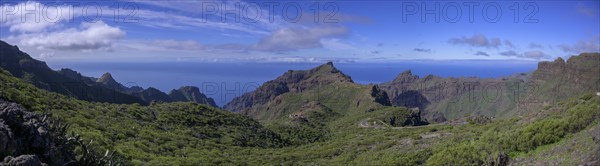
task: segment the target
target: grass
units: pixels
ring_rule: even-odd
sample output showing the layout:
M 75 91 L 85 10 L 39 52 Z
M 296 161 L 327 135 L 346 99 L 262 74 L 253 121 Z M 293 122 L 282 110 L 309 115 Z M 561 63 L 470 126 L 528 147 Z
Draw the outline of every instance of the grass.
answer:
M 72 125 L 70 130 L 93 142 L 100 149 L 112 149 L 124 156 L 132 165 L 188 165 L 217 164 L 234 165 L 238 164 L 259 165 L 457 165 L 471 165 L 490 164 L 504 154 L 508 154 L 512 158 L 527 158 L 541 154 L 566 144 L 575 138 L 583 138 L 581 133 L 591 125 L 598 124 L 600 109 L 600 98 L 587 95 L 567 101 L 551 107 L 563 110 L 539 120 L 530 122 L 521 122 L 519 118 L 507 119 L 497 119 L 485 124 L 441 125 L 412 128 L 397 128 L 384 126 L 380 128 L 363 128 L 358 125 L 362 120 L 384 118 L 394 111 L 409 114 L 409 109 L 383 106 L 374 102 L 374 98 L 370 96 L 371 87 L 345 83 L 322 87 L 322 89 L 303 93 L 287 93 L 281 96 L 284 100 L 280 104 L 269 103 L 265 106 L 270 108 L 271 112 L 255 112 L 251 114 L 257 121 L 244 116 L 193 103 L 154 103 L 148 106 L 100 103 L 82 101 L 40 89 L 13 77 L 5 71 L 0 71 L 0 97 L 21 104 L 25 107 L 38 113 L 47 112 L 52 114 L 52 118 L 60 119 Z M 318 107 L 314 115 L 307 114 L 310 123 L 296 123 L 288 115 L 298 111 L 307 102 L 287 102 L 291 98 L 307 98 L 316 93 L 344 95 L 344 100 L 336 100 L 336 95 L 321 95 L 318 101 L 325 107 Z M 567 154 L 569 152 L 557 152 L 547 157 L 551 158 Z M 289 126 L 301 128 L 300 130 L 284 133 Z M 310 133 L 323 137 L 315 140 L 305 141 L 315 136 Z M 324 118 L 310 122 L 310 118 Z M 295 141 L 291 138 L 307 137 Z M 428 134 L 437 136 L 424 138 Z M 331 109 L 330 115 L 325 108 Z

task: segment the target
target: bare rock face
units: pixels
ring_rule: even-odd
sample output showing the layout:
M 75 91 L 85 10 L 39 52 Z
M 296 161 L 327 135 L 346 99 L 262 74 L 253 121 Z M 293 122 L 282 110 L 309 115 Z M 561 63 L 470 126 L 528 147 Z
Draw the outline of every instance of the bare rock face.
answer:
M 61 143 L 59 136 L 52 135 L 51 129 L 50 125 L 37 115 L 26 110 L 18 104 L 5 101 L 0 98 L 0 149 L 1 147 L 0 156 L 20 156 L 15 158 L 7 157 L 2 165 L 40 165 L 40 160 L 48 163 L 52 165 L 63 165 L 70 162 L 75 158 L 73 152 L 73 145 Z M 33 157 L 29 154 L 35 154 Z
M 565 71 L 568 67 L 566 63 L 563 59 L 559 57 L 555 61 L 551 62 L 547 61 L 541 62 L 538 65 L 538 70 L 533 74 L 533 78 L 536 79 L 550 79 L 556 75 Z
M 33 155 L 20 155 L 22 156 L 14 157 L 14 158 L 10 156 L 6 157 L 3 162 L 0 162 L 0 166 L 43 166 L 47 166 L 47 164 L 41 162 L 37 156 Z
M 538 69 L 532 74 L 532 79 L 548 82 L 554 82 L 560 86 L 572 86 L 581 87 L 581 89 L 592 90 L 600 90 L 600 69 L 600 53 L 583 53 L 579 55 L 570 57 L 566 62 L 561 57 L 552 62 L 540 62 L 538 65 Z M 573 90 L 566 88 L 561 88 L 565 90 Z
M 371 89 L 371 96 L 375 98 L 375 102 L 376 102 L 382 105 L 387 106 L 391 106 L 390 100 L 386 92 L 380 89 L 377 85 L 373 85 Z

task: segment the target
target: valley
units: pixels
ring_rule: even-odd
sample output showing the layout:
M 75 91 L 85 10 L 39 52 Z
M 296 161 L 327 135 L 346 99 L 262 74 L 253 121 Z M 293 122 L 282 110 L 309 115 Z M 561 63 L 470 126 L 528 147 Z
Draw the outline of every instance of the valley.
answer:
M 600 149 L 600 96 L 596 95 L 600 90 L 600 53 L 586 53 L 550 62 L 539 62 L 538 69 L 528 74 L 518 74 L 495 79 L 470 77 L 439 77 L 431 75 L 421 78 L 408 71 L 400 73 L 396 79 L 380 84 L 358 84 L 331 62 L 306 70 L 291 70 L 261 85 L 256 90 L 237 97 L 220 109 L 196 87 L 187 86 L 165 93 L 153 88 L 127 87 L 118 82 L 108 73 L 99 78 L 84 76 L 70 69 L 55 71 L 15 47 L 0 41 L 0 102 L 6 106 L 0 111 L 2 143 L 6 148 L 0 154 L 4 156 L 36 155 L 40 162 L 53 164 L 97 162 L 100 166 L 112 162 L 128 165 L 334 165 L 518 165 L 526 164 L 561 165 L 598 164 Z M 53 147 L 69 147 L 64 158 L 59 161 L 45 152 L 52 149 L 35 146 L 25 149 L 14 149 L 20 145 L 10 141 L 30 137 L 19 132 L 20 125 L 25 125 L 14 120 L 12 109 L 37 115 L 36 119 L 49 118 L 52 122 L 37 120 L 50 126 L 60 122 L 68 125 L 63 132 L 51 128 L 32 137 L 46 137 L 65 141 L 52 142 Z M 108 158 L 102 157 L 105 151 L 113 155 Z M 69 142 L 75 138 L 87 143 Z

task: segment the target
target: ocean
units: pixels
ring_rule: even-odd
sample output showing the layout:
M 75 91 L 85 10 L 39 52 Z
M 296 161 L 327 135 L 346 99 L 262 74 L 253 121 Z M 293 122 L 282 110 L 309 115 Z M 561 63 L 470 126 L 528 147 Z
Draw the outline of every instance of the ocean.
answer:
M 207 96 L 212 97 L 219 106 L 223 106 L 235 97 L 251 91 L 267 81 L 274 79 L 289 70 L 306 70 L 321 65 L 316 63 L 228 63 L 184 62 L 138 63 L 79 62 L 48 62 L 49 66 L 56 70 L 63 68 L 70 68 L 81 73 L 86 76 L 99 77 L 105 72 L 109 72 L 119 82 L 127 86 L 140 86 L 145 88 L 152 87 L 159 89 L 167 93 L 171 90 L 187 85 L 199 87 Z M 381 83 L 393 80 L 397 75 L 406 70 L 410 69 L 413 74 L 423 77 L 430 74 L 442 77 L 469 77 L 474 76 L 484 78 L 496 78 L 535 70 L 538 62 L 530 61 L 494 61 L 472 60 L 456 61 L 415 61 L 380 63 L 334 63 L 335 67 L 351 77 L 358 84 Z

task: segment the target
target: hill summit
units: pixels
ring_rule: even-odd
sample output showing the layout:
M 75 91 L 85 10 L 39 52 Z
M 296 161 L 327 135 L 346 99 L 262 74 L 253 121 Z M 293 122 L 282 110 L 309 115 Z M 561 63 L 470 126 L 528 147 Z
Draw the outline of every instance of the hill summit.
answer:
M 290 70 L 275 79 L 265 83 L 254 91 L 235 98 L 229 103 L 224 106 L 225 109 L 236 112 L 244 110 L 258 104 L 264 104 L 278 96 L 290 92 L 301 92 L 317 88 L 326 85 L 343 82 L 353 83 L 351 77 L 343 73 L 334 66 L 332 62 L 328 62 L 308 70 Z
M 98 78 L 96 82 L 100 84 L 105 87 L 112 89 L 123 91 L 123 90 L 127 89 L 126 87 L 119 83 L 114 79 L 110 73 L 106 72 L 99 78 Z

